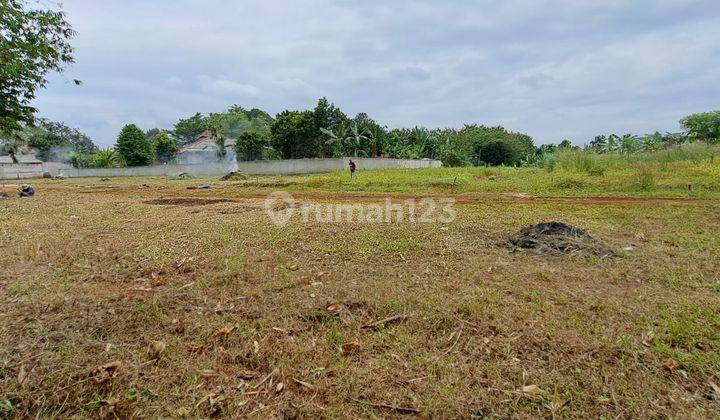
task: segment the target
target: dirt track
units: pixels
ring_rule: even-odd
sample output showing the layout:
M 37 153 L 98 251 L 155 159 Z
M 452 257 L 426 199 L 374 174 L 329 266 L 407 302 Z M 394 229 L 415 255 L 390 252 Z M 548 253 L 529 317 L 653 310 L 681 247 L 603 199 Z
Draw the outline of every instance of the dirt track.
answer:
M 326 192 L 304 191 L 287 191 L 297 200 L 345 201 L 372 201 L 383 200 L 388 197 L 397 200 L 432 198 L 454 198 L 457 204 L 473 204 L 506 202 L 513 203 L 521 202 L 532 203 L 562 203 L 586 205 L 642 205 L 647 204 L 720 205 L 720 199 L 710 198 L 670 197 L 643 197 L 555 196 L 535 197 L 520 193 L 472 193 L 455 195 L 445 194 L 422 195 L 402 193 L 385 192 Z M 177 199 L 181 197 L 212 199 L 264 199 L 273 191 L 263 191 L 234 189 L 223 186 L 204 189 L 183 189 L 168 188 L 164 186 L 157 187 L 149 186 L 133 187 L 95 186 L 82 188 L 61 186 L 44 190 L 48 193 L 59 193 L 104 194 L 128 196 L 136 196 L 143 199 L 159 198 L 163 199 L 170 198 Z

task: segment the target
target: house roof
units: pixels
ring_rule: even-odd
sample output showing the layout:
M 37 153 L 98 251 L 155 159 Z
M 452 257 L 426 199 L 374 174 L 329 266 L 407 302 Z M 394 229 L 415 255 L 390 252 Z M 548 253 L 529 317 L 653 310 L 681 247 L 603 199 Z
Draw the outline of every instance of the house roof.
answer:
M 181 149 L 181 153 L 186 152 L 191 152 L 214 151 L 218 150 L 217 140 L 216 137 L 211 134 L 209 130 L 206 130 L 197 136 L 196 140 L 189 144 L 185 146 Z M 225 139 L 225 147 L 234 147 L 235 143 L 235 139 Z
M 33 154 L 24 154 L 18 153 L 16 156 L 19 163 L 30 164 L 41 164 L 42 162 Z M 0 156 L 0 164 L 11 164 L 15 163 L 10 156 Z

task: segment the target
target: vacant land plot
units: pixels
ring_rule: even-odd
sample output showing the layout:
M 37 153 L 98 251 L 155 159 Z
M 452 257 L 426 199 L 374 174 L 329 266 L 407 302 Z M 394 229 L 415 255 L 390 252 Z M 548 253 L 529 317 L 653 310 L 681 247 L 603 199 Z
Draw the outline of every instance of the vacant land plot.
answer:
M 652 189 L 637 184 L 635 172 L 601 177 L 511 169 L 474 169 L 365 172 L 351 182 L 347 174 L 249 179 L 244 181 L 140 179 L 45 180 L 36 184 L 38 195 L 32 199 L 0 198 L 0 416 L 208 417 L 217 416 L 332 418 L 416 416 L 449 418 L 492 417 L 720 417 L 720 191 L 710 163 L 700 176 L 658 172 Z M 455 197 L 457 218 L 451 223 L 327 223 L 294 221 L 279 228 L 265 214 L 263 198 L 276 188 L 291 191 L 299 203 L 369 203 L 420 196 Z M 555 254 L 509 248 L 506 241 L 524 226 L 556 219 L 582 228 L 614 253 L 605 259 L 590 253 Z

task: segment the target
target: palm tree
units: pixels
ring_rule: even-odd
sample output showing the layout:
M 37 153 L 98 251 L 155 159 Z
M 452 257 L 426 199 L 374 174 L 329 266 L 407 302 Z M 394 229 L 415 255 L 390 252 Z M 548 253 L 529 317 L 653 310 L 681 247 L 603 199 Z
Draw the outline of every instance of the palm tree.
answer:
M 105 168 L 116 167 L 120 166 L 121 160 L 120 156 L 115 149 L 104 149 L 96 152 L 93 157 L 92 166 L 98 168 Z

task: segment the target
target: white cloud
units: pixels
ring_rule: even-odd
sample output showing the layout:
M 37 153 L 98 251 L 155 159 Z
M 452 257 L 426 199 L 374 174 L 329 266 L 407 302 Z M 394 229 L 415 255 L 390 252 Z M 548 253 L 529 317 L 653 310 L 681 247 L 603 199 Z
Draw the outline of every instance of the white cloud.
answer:
M 580 144 L 600 133 L 617 132 L 675 131 L 683 114 L 717 108 L 720 87 L 720 35 L 720 2 L 713 0 L 461 0 L 335 1 L 329 0 L 227 1 L 157 0 L 153 2 L 66 0 L 63 5 L 76 30 L 76 64 L 39 94 L 37 104 L 43 116 L 69 121 L 108 146 L 124 123 L 169 127 L 179 118 L 198 112 L 214 112 L 234 103 L 275 113 L 285 109 L 312 108 L 317 97 L 326 96 L 350 114 L 364 111 L 379 122 L 393 126 L 460 126 L 464 123 L 507 124 L 509 129 L 525 131 L 542 143 L 568 137 Z M 63 80 L 76 77 L 86 82 L 80 87 L 67 85 Z
M 255 97 L 260 93 L 260 89 L 252 85 L 241 83 L 223 78 L 215 78 L 205 75 L 199 75 L 198 79 L 201 91 L 206 93 L 215 94 L 226 96 Z

